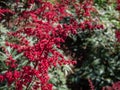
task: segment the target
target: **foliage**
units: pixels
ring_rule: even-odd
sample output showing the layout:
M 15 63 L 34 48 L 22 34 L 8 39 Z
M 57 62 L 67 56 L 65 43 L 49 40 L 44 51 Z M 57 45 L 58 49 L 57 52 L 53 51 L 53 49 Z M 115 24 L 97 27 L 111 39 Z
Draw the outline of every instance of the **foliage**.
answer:
M 69 90 L 70 87 L 74 90 L 80 89 L 85 90 L 100 90 L 106 86 L 113 84 L 113 86 L 120 86 L 112 83 L 120 81 L 119 71 L 120 73 L 120 64 L 119 60 L 120 56 L 119 52 L 120 50 L 120 35 L 119 8 L 120 4 L 119 0 L 116 1 L 118 2 L 114 2 L 103 0 L 45 0 L 0 0 L 0 62 L 0 89 L 8 90 Z M 75 64 L 74 58 L 77 62 L 72 71 L 72 65 Z M 73 73 L 70 75 L 69 70 Z M 68 84 L 68 89 L 66 84 Z

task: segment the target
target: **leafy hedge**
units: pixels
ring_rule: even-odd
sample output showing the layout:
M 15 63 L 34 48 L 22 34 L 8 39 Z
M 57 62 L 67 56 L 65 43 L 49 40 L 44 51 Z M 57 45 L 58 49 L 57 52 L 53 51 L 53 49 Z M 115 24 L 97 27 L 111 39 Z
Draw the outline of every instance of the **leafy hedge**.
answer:
M 120 88 L 119 82 L 120 78 L 119 74 L 120 68 L 120 64 L 119 60 L 120 56 L 120 24 L 119 20 L 120 1 L 118 0 L 116 2 L 104 0 L 43 0 L 0 0 L 0 62 L 0 90 L 11 90 L 81 90 L 95 90 L 108 89 L 108 84 L 110 89 L 111 88 L 118 90 L 114 87 Z

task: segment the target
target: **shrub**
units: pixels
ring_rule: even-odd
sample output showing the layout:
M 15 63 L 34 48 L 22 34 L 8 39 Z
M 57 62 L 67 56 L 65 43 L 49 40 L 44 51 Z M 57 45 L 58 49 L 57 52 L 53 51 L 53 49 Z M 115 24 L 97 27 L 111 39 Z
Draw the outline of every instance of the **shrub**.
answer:
M 37 0 L 36 1 L 32 0 L 16 0 L 16 2 L 14 1 L 6 1 L 6 3 L 8 3 L 10 9 L 4 9 L 1 6 L 0 13 L 1 26 L 0 30 L 1 36 L 0 35 L 1 40 L 0 49 L 1 58 L 0 63 L 0 84 L 1 82 L 0 87 L 2 89 L 7 89 L 7 88 L 19 90 L 24 90 L 22 89 L 28 90 L 32 89 L 33 90 L 37 90 L 38 88 L 41 90 L 52 90 L 54 86 L 50 83 L 50 79 L 52 74 L 52 69 L 59 69 L 60 67 L 61 66 L 71 64 L 71 65 L 75 63 L 74 61 L 69 60 L 69 58 L 65 58 L 63 54 L 60 51 L 60 43 L 64 41 L 67 36 L 71 33 L 75 33 L 75 30 L 71 29 L 72 27 L 69 28 L 69 25 L 60 23 L 61 20 L 66 17 L 71 16 L 66 11 L 66 6 L 59 3 L 57 4 L 53 4 L 47 1 Z
M 119 53 L 120 47 L 119 48 L 120 35 L 119 28 L 120 30 L 119 15 L 119 0 L 118 0 L 116 8 L 115 4 L 108 3 L 107 5 L 105 0 L 59 0 L 57 1 L 51 0 L 50 1 L 46 0 L 0 0 L 0 23 L 1 21 L 0 28 L 0 42 L 1 40 L 0 47 L 0 88 L 5 89 L 28 90 L 32 89 L 33 90 L 41 89 L 39 90 L 50 90 L 54 89 L 61 90 L 67 90 L 66 81 L 66 76 L 68 75 L 68 71 L 72 71 L 71 65 L 75 64 L 75 61 L 71 59 L 76 59 L 77 63 L 74 69 L 74 73 L 68 77 L 68 85 L 72 85 L 74 83 L 81 86 L 81 87 L 73 86 L 75 90 L 78 89 L 96 89 L 98 90 L 105 86 L 113 83 L 119 81 L 119 65 L 119 57 L 120 57 Z M 81 88 L 83 83 L 86 88 Z M 103 4 L 107 7 L 102 8 Z

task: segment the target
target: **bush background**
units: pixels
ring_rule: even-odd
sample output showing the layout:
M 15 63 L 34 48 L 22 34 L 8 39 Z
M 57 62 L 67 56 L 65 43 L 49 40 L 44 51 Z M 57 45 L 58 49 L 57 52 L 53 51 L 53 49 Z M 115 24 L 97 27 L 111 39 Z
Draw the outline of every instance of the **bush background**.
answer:
M 87 28 L 83 31 L 81 29 L 77 30 L 77 34 L 70 34 L 67 38 L 64 43 L 61 43 L 61 47 L 60 52 L 64 53 L 64 57 L 69 57 L 77 61 L 77 64 L 74 66 L 64 65 L 58 68 L 53 68 L 49 70 L 50 76 L 51 77 L 50 81 L 54 86 L 54 90 L 90 90 L 90 84 L 88 81 L 89 78 L 92 82 L 95 90 L 102 90 L 103 87 L 107 86 L 111 86 L 114 82 L 118 82 L 120 79 L 120 44 L 117 40 L 115 32 L 120 29 L 120 12 L 116 10 L 117 2 L 112 0 L 94 0 L 94 2 L 93 6 L 97 12 L 91 12 L 91 15 L 92 19 L 98 18 L 96 19 L 100 20 L 96 23 L 99 23 L 103 25 L 105 29 L 101 29 L 95 28 L 95 29 L 91 31 Z M 4 20 L 8 20 L 13 21 L 11 20 L 15 18 L 8 18 L 9 14 L 6 14 L 0 24 L 0 47 L 4 47 L 11 53 L 13 57 L 17 59 L 21 59 L 20 64 L 23 65 L 28 62 L 26 62 L 22 63 L 25 58 L 26 57 L 22 57 L 21 58 L 22 54 L 17 54 L 17 52 L 9 47 L 5 46 L 5 41 L 7 40 L 11 42 L 15 41 L 17 42 L 16 38 L 14 38 L 7 36 L 7 32 L 9 31 L 9 27 L 7 27 L 7 22 Z M 4 72 L 8 67 L 5 66 L 3 62 L 7 57 L 5 53 L 0 48 L 0 74 Z M 15 0 L 0 0 L 0 7 L 12 9 L 14 5 L 12 4 Z M 87 19 L 88 18 L 83 16 L 79 20 L 79 16 L 77 16 L 72 5 L 68 5 L 70 7 L 68 11 L 73 14 L 73 18 L 77 21 L 79 22 L 83 21 Z M 0 90 L 7 90 L 8 87 L 6 85 L 6 81 L 2 83 L 0 83 Z M 66 17 L 63 21 L 59 22 L 62 23 L 68 24 L 70 23 L 69 18 L 70 20 L 70 17 Z M 85 0 L 76 0 L 76 4 L 78 2 L 82 2 Z M 54 4 L 56 2 L 53 0 L 48 1 Z M 35 41 L 31 39 L 30 39 L 33 44 Z M 14 26 L 14 30 L 18 27 Z M 22 9 L 17 8 L 20 10 Z

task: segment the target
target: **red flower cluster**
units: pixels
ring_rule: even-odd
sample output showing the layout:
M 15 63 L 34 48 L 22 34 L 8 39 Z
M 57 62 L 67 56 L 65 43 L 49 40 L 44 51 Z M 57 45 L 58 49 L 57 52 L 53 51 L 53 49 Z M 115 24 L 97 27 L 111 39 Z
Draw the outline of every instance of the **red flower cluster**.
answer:
M 120 42 L 120 31 L 118 29 L 115 33 L 116 37 L 118 42 Z
M 92 80 L 88 79 L 89 85 L 91 90 L 95 90 L 94 87 L 93 82 L 92 84 Z
M 87 20 L 83 22 L 82 21 L 79 25 L 79 28 L 82 30 L 87 30 L 85 29 L 91 30 L 100 29 L 104 29 L 104 27 L 101 23 L 101 26 L 100 24 L 96 24 L 95 21 L 92 21 L 88 20 L 90 21 Z
M 18 80 L 18 79 L 20 76 L 20 72 L 16 70 L 12 71 L 7 71 L 4 76 L 5 80 L 6 79 L 8 83 L 8 85 L 10 85 L 17 80 Z
M 14 14 L 14 12 L 8 9 L 1 9 L 0 7 L 0 21 L 4 15 L 4 14 L 9 13 L 10 14 Z
M 116 10 L 120 11 L 120 0 L 117 0 L 117 5 Z
M 102 88 L 102 90 L 120 90 L 120 81 L 117 82 L 112 84 L 112 86 L 107 86 Z
M 0 75 L 0 83 L 4 81 L 4 76 L 2 75 Z
M 7 60 L 5 62 L 8 67 L 9 65 L 9 68 L 16 68 L 17 67 L 16 60 L 13 59 L 12 56 L 9 56 Z
M 70 0 L 69 1 L 67 0 L 62 2 L 65 2 L 61 4 L 66 5 L 67 5 L 69 10 L 70 9 L 72 8 L 69 8 L 69 5 L 72 5 L 70 7 L 72 6 L 75 12 L 74 15 L 70 16 L 72 17 L 70 21 L 70 23 L 73 27 L 74 26 L 75 29 L 80 29 L 84 31 L 85 30 L 91 30 L 100 29 L 104 29 L 104 26 L 103 25 L 98 23 L 100 21 L 98 20 L 94 20 L 91 14 L 93 13 L 97 13 L 97 11 L 93 6 L 94 1 L 92 0 L 82 0 L 84 1 Z M 77 18 L 78 20 L 79 21 L 76 20 Z
M 93 0 L 83 0 L 83 2 L 81 2 L 74 4 L 73 2 L 73 5 L 75 8 L 76 13 L 78 17 L 82 17 L 80 16 L 85 17 L 90 17 L 91 16 L 91 12 L 95 11 L 94 10 L 93 5 Z

